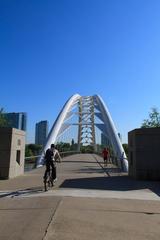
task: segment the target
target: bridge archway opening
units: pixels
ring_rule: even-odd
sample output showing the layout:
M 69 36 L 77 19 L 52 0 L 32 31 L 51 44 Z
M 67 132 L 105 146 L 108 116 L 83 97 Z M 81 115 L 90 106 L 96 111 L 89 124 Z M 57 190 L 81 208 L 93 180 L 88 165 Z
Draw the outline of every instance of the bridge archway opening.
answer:
M 67 101 L 59 114 L 52 127 L 48 136 L 43 152 L 45 152 L 50 146 L 52 142 L 64 148 L 63 150 L 69 146 L 71 150 L 79 152 L 84 148 L 88 146 L 92 148 L 94 152 L 100 152 L 103 147 L 108 147 L 113 156 L 116 160 L 116 163 L 122 171 L 128 171 L 128 162 L 117 131 L 114 124 L 110 114 L 106 106 L 101 97 L 97 95 L 91 96 L 80 96 L 79 94 L 75 94 Z M 42 154 L 38 162 L 38 166 L 43 165 L 43 153 Z

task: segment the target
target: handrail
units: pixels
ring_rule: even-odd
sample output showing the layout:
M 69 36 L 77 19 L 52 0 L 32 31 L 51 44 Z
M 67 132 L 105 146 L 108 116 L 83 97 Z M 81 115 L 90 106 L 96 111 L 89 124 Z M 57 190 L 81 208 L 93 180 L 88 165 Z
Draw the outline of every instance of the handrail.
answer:
M 41 156 L 39 155 L 35 155 L 37 156 L 33 156 L 25 157 L 25 159 L 35 158 Z
M 27 169 L 27 165 L 28 163 L 28 167 L 30 163 L 32 166 L 30 170 L 33 169 L 35 169 L 37 167 L 37 163 L 38 159 L 41 155 L 37 155 L 35 156 L 25 157 L 25 161 L 26 159 L 25 164 L 26 169 Z M 62 158 L 66 156 L 64 155 L 70 154 L 68 155 L 76 153 L 81 153 L 77 151 L 65 151 L 63 152 L 59 152 L 61 157 L 62 157 Z
M 35 169 L 37 166 L 37 162 L 36 158 L 40 157 L 42 155 L 37 155 L 35 156 L 25 157 L 25 161 L 26 159 L 25 163 L 27 167 L 27 164 L 33 164 L 33 168 L 31 169 Z M 69 154 L 80 153 L 80 151 L 66 151 L 62 152 L 59 152 L 61 157 L 63 157 L 61 158 L 65 157 L 66 154 Z M 117 163 L 117 159 L 119 159 L 115 156 L 113 156 L 110 158 L 112 163 L 116 165 L 118 165 Z M 99 152 L 95 152 L 95 154 L 97 154 L 101 156 L 103 155 Z M 26 161 L 30 159 L 34 159 L 34 161 Z M 124 157 L 123 159 L 128 160 L 128 159 Z M 123 166 L 121 166 L 122 168 L 123 170 Z
M 59 152 L 60 156 L 61 154 L 70 153 L 75 153 L 73 152 L 78 153 L 80 152 L 78 151 L 67 151 L 63 152 Z M 39 157 L 42 155 L 40 154 L 41 155 L 38 155 L 34 156 L 36 155 L 32 156 L 26 157 L 24 158 L 27 159 Z

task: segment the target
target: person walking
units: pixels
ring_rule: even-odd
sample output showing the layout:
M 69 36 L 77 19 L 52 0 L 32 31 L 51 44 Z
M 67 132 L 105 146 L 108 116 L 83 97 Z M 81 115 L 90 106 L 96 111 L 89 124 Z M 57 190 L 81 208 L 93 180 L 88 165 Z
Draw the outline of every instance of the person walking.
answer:
M 104 165 L 107 165 L 108 161 L 109 152 L 107 148 L 104 148 L 102 152 L 103 159 L 104 161 Z

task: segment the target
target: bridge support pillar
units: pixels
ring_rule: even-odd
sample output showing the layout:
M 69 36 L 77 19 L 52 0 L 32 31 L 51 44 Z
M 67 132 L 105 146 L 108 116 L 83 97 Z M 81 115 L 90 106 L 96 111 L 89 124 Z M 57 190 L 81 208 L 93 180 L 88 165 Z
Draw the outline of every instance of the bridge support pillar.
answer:
M 0 174 L 0 178 L 3 179 L 13 178 L 24 173 L 24 166 L 25 146 L 25 132 L 18 129 L 12 128 L 2 127 L 4 128 L 0 128 Z
M 136 179 L 149 180 L 160 180 L 160 160 L 159 162 L 160 156 L 159 148 L 160 144 L 160 128 L 139 128 L 141 129 L 136 129 L 128 133 L 129 153 L 128 159 L 129 161 L 129 176 L 130 176 Z

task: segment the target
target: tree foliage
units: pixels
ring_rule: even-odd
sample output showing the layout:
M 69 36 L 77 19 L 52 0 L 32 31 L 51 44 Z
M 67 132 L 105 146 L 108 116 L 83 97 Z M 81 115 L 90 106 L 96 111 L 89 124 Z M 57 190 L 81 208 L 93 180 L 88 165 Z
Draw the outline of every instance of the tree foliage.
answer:
M 127 157 L 128 155 L 128 144 L 127 143 L 123 143 L 122 145 L 124 150 L 126 154 Z
M 42 149 L 42 145 L 34 144 L 27 144 L 25 148 L 25 155 L 26 157 L 35 156 L 39 155 Z
M 7 127 L 8 125 L 7 120 L 4 113 L 4 109 L 2 108 L 0 108 L 0 127 Z
M 81 146 L 80 152 L 81 151 L 83 153 L 94 153 L 94 147 L 90 145 L 85 145 L 87 146 Z
M 157 109 L 158 108 L 152 108 L 150 114 L 149 112 L 149 116 L 148 119 L 143 120 L 142 126 L 140 127 L 144 128 L 155 127 L 160 127 L 160 114 Z
M 56 147 L 59 151 L 60 152 L 75 151 L 77 151 L 78 146 L 76 142 L 75 144 L 73 139 L 72 138 L 71 144 L 67 142 L 57 142 Z

